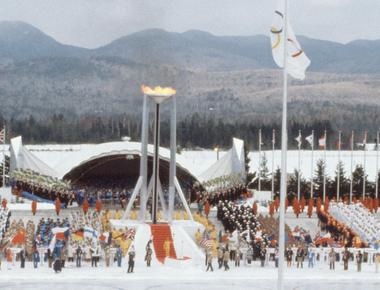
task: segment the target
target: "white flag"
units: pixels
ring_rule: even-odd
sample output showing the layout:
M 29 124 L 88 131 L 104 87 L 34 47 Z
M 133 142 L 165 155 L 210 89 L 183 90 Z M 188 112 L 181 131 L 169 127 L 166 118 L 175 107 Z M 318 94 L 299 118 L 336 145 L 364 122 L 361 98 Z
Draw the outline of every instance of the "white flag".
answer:
M 300 148 L 302 144 L 302 137 L 300 133 L 295 139 L 298 143 L 298 147 Z
M 287 72 L 293 77 L 301 80 L 305 78 L 305 72 L 311 62 L 302 49 L 300 45 L 288 20 L 287 23 L 287 55 Z M 272 53 L 274 60 L 279 67 L 282 68 L 284 67 L 284 22 L 285 0 L 279 0 L 277 11 L 276 9 L 271 29 L 271 37 Z
M 314 142 L 313 134 L 308 136 L 304 139 L 307 141 L 308 141 L 308 142 L 312 147 Z

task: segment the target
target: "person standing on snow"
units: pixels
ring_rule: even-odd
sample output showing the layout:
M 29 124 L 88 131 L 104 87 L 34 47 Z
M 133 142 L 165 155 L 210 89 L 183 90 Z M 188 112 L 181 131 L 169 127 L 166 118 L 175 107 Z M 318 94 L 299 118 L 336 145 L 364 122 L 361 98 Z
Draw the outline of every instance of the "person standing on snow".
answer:
M 302 269 L 303 267 L 304 253 L 304 249 L 300 246 L 297 250 L 296 254 L 297 264 L 297 268 L 301 267 Z
M 266 249 L 263 245 L 262 247 L 261 245 L 260 254 L 261 267 L 264 267 L 265 266 L 266 254 Z
M 37 268 L 38 266 L 39 259 L 40 259 L 38 250 L 37 249 L 36 247 L 33 252 L 32 259 L 33 257 L 33 264 L 34 268 Z
M 221 269 L 223 265 L 223 249 L 220 247 L 218 247 L 217 251 L 218 259 L 218 263 L 219 269 Z
M 58 273 L 62 271 L 61 261 L 61 257 L 57 256 L 59 255 L 54 255 L 55 259 L 54 258 L 53 268 L 56 274 L 57 273 Z
M 110 249 L 108 245 L 107 245 L 104 250 L 105 260 L 106 267 L 109 267 L 110 265 Z
M 25 262 L 26 256 L 25 251 L 23 248 L 20 252 L 20 265 L 21 263 L 20 267 L 22 268 L 25 268 Z
M 274 257 L 275 267 L 278 268 L 279 260 L 279 250 L 277 246 L 276 245 L 274 252 Z
M 83 253 L 81 248 L 79 244 L 78 247 L 77 247 L 75 252 L 76 256 L 76 267 L 81 267 L 81 261 L 82 255 Z
M 239 248 L 237 248 L 235 254 L 235 267 L 240 267 L 241 253 Z
M 380 253 L 377 253 L 375 257 L 375 261 L 376 273 L 378 273 L 380 268 Z
M 122 259 L 123 255 L 122 250 L 120 246 L 121 245 L 119 245 L 116 252 L 117 264 L 118 267 L 121 267 Z
M 133 246 L 132 245 L 130 252 L 129 250 L 128 267 L 127 273 L 133 273 L 134 267 L 135 260 L 134 262 L 135 256 L 135 251 Z
M 348 270 L 348 265 L 350 257 L 350 253 L 347 248 L 346 248 L 343 253 L 343 260 L 344 266 L 344 270 Z
M 313 249 L 309 248 L 308 251 L 308 268 L 313 268 L 314 266 L 315 253 Z
M 359 251 L 356 256 L 357 266 L 357 271 L 360 272 L 361 272 L 361 266 L 363 258 L 363 256 L 360 250 Z
M 226 249 L 223 255 L 223 260 L 225 271 L 229 270 L 230 269 L 228 263 L 230 259 L 230 254 L 228 250 Z
M 291 248 L 289 246 L 288 249 L 287 248 L 285 255 L 286 253 L 287 266 L 290 267 L 291 267 L 292 262 L 293 252 Z
M 147 267 L 150 267 L 151 266 L 152 254 L 153 253 L 151 248 L 150 247 L 150 246 L 146 248 L 146 252 L 145 259 Z
M 335 268 L 336 254 L 333 248 L 331 248 L 331 250 L 328 256 L 330 270 L 335 270 Z
M 207 256 L 207 264 L 206 273 L 208 270 L 212 270 L 210 271 L 213 272 L 213 268 L 212 263 L 213 258 L 212 253 L 209 253 Z

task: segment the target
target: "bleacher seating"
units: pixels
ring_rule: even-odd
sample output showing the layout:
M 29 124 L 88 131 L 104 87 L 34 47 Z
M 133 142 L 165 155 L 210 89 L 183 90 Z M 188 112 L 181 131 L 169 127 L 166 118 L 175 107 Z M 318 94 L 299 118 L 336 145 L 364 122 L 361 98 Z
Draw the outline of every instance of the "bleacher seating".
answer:
M 356 203 L 348 205 L 341 202 L 337 203 L 331 203 L 329 210 L 330 214 L 339 221 L 345 224 L 353 230 L 359 235 L 360 239 L 368 243 L 372 243 L 380 240 L 380 225 L 376 222 L 376 218 L 374 214 L 369 212 L 361 203 Z

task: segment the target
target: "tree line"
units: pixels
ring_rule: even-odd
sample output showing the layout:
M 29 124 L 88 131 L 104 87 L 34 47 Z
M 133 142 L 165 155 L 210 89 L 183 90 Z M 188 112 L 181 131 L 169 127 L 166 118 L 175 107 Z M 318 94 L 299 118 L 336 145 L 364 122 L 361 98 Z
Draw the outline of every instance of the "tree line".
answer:
M 351 182 L 349 175 L 346 171 L 342 162 L 339 162 L 336 167 L 335 175 L 330 177 L 327 173 L 325 177 L 326 191 L 326 195 L 330 199 L 337 198 L 337 193 L 338 175 L 339 177 L 339 189 L 340 197 L 348 196 L 350 192 Z M 354 169 L 352 173 L 352 188 L 353 196 L 357 198 L 361 198 L 363 193 L 364 183 L 365 179 L 365 192 L 367 197 L 375 197 L 376 191 L 376 182 L 368 181 L 368 176 L 365 172 L 363 166 L 359 164 Z M 317 161 L 316 168 L 313 177 L 313 198 L 323 197 L 323 183 L 326 167 L 325 161 L 321 159 Z M 259 168 L 261 183 L 261 190 L 266 191 L 272 191 L 272 173 L 269 171 L 265 155 L 264 154 Z M 290 199 L 297 196 L 298 188 L 298 180 L 299 172 L 295 169 L 293 173 L 288 174 L 287 192 Z M 300 178 L 300 189 L 301 197 L 303 196 L 308 200 L 311 196 L 311 180 L 304 178 L 301 173 Z M 281 171 L 278 167 L 273 174 L 274 182 L 274 191 L 275 195 L 279 195 L 280 189 Z M 249 188 L 258 189 L 258 172 L 248 174 Z M 377 177 L 378 184 L 380 187 L 380 171 Z
M 32 116 L 22 119 L 16 118 L 6 119 L 0 116 L 0 126 L 7 125 L 7 138 L 22 135 L 24 142 L 29 144 L 44 143 L 96 143 L 120 140 L 124 136 L 128 136 L 135 141 L 140 141 L 141 125 L 141 114 L 135 114 L 125 114 L 108 116 L 92 115 L 77 117 L 66 117 L 62 114 L 57 114 L 44 118 L 36 118 Z M 177 126 L 177 144 L 183 148 L 212 148 L 216 146 L 226 149 L 231 146 L 233 136 L 245 140 L 248 150 L 258 150 L 258 136 L 260 128 L 262 133 L 262 150 L 272 149 L 272 139 L 273 129 L 276 133 L 275 140 L 275 148 L 280 150 L 281 128 L 280 123 L 263 123 L 259 120 L 242 120 L 232 121 L 221 116 L 217 119 L 206 114 L 192 113 L 194 114 L 179 119 Z M 334 129 L 329 121 L 315 121 L 308 123 L 302 123 L 290 120 L 288 126 L 289 149 L 297 149 L 297 143 L 295 139 L 301 129 L 303 137 L 303 150 L 311 147 L 304 139 L 314 130 L 315 149 L 318 147 L 318 140 L 327 130 L 327 150 L 335 150 L 338 137 L 338 130 Z M 170 119 L 164 115 L 161 124 L 161 145 L 169 146 Z M 350 149 L 350 141 L 351 131 L 342 131 L 342 150 Z M 364 135 L 363 131 L 357 131 L 355 142 L 361 143 Z M 368 132 L 368 143 L 376 139 L 376 132 Z M 152 135 L 154 123 L 153 125 L 153 114 L 150 119 L 150 140 L 153 140 Z

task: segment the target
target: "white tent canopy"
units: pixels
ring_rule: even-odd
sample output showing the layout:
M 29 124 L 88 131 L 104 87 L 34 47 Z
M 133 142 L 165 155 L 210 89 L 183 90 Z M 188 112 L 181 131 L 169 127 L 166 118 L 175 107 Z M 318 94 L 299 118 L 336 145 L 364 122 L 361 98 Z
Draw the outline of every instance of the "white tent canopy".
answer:
M 206 182 L 220 178 L 225 177 L 236 177 L 240 179 L 240 181 L 245 181 L 246 177 L 245 166 L 244 141 L 240 139 L 233 138 L 233 143 L 232 148 L 217 161 L 201 174 L 199 178 L 200 182 Z
M 17 169 L 29 169 L 40 174 L 48 176 L 57 177 L 57 172 L 45 163 L 24 147 L 22 142 L 22 138 L 23 137 L 19 136 L 11 139 L 10 150 L 10 171 Z

